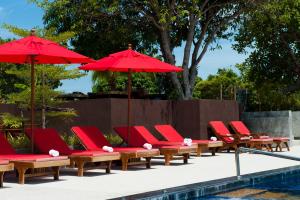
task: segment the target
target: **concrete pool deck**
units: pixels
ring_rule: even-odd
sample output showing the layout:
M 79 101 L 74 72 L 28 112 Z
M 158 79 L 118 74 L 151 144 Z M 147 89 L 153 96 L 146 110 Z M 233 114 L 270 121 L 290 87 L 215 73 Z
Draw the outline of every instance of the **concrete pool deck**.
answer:
M 211 157 L 209 153 L 201 157 L 192 157 L 187 165 L 181 164 L 183 161 L 173 161 L 171 166 L 163 166 L 163 160 L 153 160 L 153 164 L 152 169 L 147 169 L 143 166 L 137 167 L 132 167 L 127 171 L 121 171 L 119 168 L 113 169 L 111 174 L 106 174 L 104 169 L 86 171 L 84 177 L 77 177 L 74 169 L 62 169 L 61 174 L 60 181 L 52 181 L 52 177 L 28 179 L 25 185 L 17 185 L 16 180 L 9 177 L 5 177 L 4 188 L 0 190 L 0 200 L 12 200 L 16 199 L 29 200 L 56 200 L 60 199 L 69 200 L 95 200 L 115 198 L 125 196 L 179 186 L 236 176 L 234 154 L 232 153 L 217 153 L 216 156 Z M 241 175 L 245 174 L 258 172 L 293 166 L 300 165 L 299 161 L 294 161 L 254 154 L 244 154 L 240 154 L 241 168 Z M 290 155 L 300 157 L 300 146 L 293 146 L 290 152 L 282 152 L 281 154 Z

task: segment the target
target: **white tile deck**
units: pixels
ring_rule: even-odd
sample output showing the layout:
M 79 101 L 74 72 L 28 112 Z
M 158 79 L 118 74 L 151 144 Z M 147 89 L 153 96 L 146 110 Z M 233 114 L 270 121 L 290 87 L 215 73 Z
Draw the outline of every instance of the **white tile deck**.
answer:
M 234 176 L 235 174 L 234 153 L 218 153 L 216 157 L 206 156 L 198 158 L 192 157 L 188 165 L 181 165 L 181 161 L 173 161 L 174 165 L 170 166 L 165 166 L 161 164 L 163 160 L 154 160 L 154 164 L 151 170 L 143 169 L 139 169 L 135 168 L 128 171 L 112 170 L 112 174 L 105 174 L 103 170 L 94 170 L 86 172 L 85 177 L 77 177 L 75 172 L 62 172 L 60 181 L 52 181 L 52 177 L 44 178 L 37 178 L 28 180 L 26 185 L 19 185 L 14 182 L 15 180 L 4 183 L 5 188 L 0 189 L 0 200 L 12 200 L 16 199 L 29 200 L 57 200 L 61 199 L 68 200 L 95 200 L 106 199 L 135 194 L 188 184 L 223 178 Z M 242 154 L 240 159 L 241 161 L 241 174 L 257 172 L 290 166 L 299 165 L 299 162 L 260 155 L 248 154 Z M 282 153 L 300 157 L 300 146 L 293 146 L 290 152 Z

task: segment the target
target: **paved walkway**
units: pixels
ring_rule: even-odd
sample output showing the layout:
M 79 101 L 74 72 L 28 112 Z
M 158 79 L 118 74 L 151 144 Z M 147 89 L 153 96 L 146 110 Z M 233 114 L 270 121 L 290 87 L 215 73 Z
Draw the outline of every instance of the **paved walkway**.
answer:
M 188 184 L 235 176 L 234 153 L 218 153 L 217 156 L 212 157 L 208 154 L 200 158 L 192 157 L 189 164 L 184 165 L 179 161 L 174 161 L 172 166 L 166 166 L 162 165 L 162 160 L 155 160 L 152 169 L 135 168 L 128 171 L 112 170 L 112 174 L 105 174 L 103 170 L 94 170 L 86 172 L 84 177 L 79 177 L 75 176 L 76 172 L 72 170 L 65 170 L 61 173 L 61 177 L 60 181 L 52 181 L 51 177 L 43 178 L 29 179 L 25 185 L 17 185 L 14 180 L 9 180 L 4 183 L 5 188 L 0 189 L 0 200 L 12 200 L 16 199 L 29 200 L 57 200 L 61 199 L 68 200 L 97 200 L 106 199 L 129 195 L 151 191 Z M 240 159 L 241 161 L 241 174 L 257 172 L 290 166 L 299 165 L 299 162 L 295 161 L 285 160 L 277 158 L 251 154 L 242 154 Z M 288 154 L 300 157 L 300 146 L 296 146 L 291 149 L 291 152 L 284 152 L 281 154 Z

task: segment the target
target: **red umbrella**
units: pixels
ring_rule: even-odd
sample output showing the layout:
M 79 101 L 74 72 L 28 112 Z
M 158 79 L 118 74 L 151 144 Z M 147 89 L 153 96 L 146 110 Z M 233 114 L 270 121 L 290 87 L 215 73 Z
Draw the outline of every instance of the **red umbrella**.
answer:
M 182 71 L 182 69 L 161 61 L 152 57 L 142 54 L 132 50 L 131 44 L 129 44 L 129 49 L 127 50 L 112 54 L 97 61 L 93 63 L 90 63 L 80 67 L 80 69 L 85 70 L 104 71 L 127 72 L 128 74 L 128 119 L 127 123 L 128 129 L 128 134 L 130 134 L 130 111 L 131 89 L 131 76 L 132 72 L 178 72 Z
M 94 62 L 94 60 L 87 57 L 74 52 L 67 49 L 54 42 L 40 38 L 35 36 L 35 30 L 31 30 L 30 36 L 17 40 L 6 43 L 0 46 L 0 62 L 13 63 L 21 64 L 28 63 L 31 65 L 31 129 L 33 129 L 34 121 L 34 100 L 35 96 L 34 87 L 35 74 L 34 67 L 35 64 L 60 64 L 81 63 L 85 63 Z M 33 149 L 33 141 L 32 143 L 32 151 Z

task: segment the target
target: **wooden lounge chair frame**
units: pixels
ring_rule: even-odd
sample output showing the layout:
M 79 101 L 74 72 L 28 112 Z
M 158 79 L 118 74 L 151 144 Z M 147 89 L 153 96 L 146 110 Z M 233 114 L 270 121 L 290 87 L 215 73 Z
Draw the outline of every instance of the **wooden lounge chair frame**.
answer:
M 192 146 L 175 146 L 175 144 L 171 142 L 164 141 L 164 142 L 162 145 L 158 140 L 158 144 L 152 144 L 154 148 L 159 148 L 160 155 L 163 155 L 165 160 L 165 165 L 170 165 L 170 161 L 182 159 L 184 164 L 186 164 L 188 163 L 188 159 L 190 156 L 190 154 L 197 151 L 197 147 L 194 143 Z M 123 129 L 128 130 L 127 127 L 115 127 L 114 130 L 119 134 L 122 139 L 128 143 L 127 139 L 120 131 L 120 129 Z M 137 127 L 143 127 L 141 126 L 132 126 L 131 129 L 131 134 L 134 134 L 134 132 L 132 131 L 137 131 L 135 134 L 140 134 L 138 132 L 138 131 L 134 129 Z M 147 130 L 144 126 L 145 130 Z M 145 142 L 146 143 L 148 141 L 145 141 Z M 145 138 L 143 139 L 146 140 Z
M 25 178 L 28 177 L 34 177 L 38 176 L 45 175 L 53 174 L 54 180 L 59 180 L 59 171 L 60 167 L 70 165 L 70 160 L 68 159 L 64 159 L 60 160 L 40 161 L 13 161 L 15 160 L 9 161 L 14 164 L 14 168 L 17 170 L 18 174 L 18 183 L 20 184 L 24 184 L 25 182 Z M 52 172 L 37 173 L 29 174 L 25 174 L 28 169 L 39 169 L 42 168 L 51 168 L 52 170 Z
M 227 150 L 228 153 L 232 148 L 235 152 L 236 151 L 240 144 L 246 144 L 248 142 L 242 142 L 242 143 L 239 141 L 239 137 L 235 136 L 237 135 L 220 136 L 216 131 L 210 124 L 208 128 L 208 129 L 212 131 L 214 134 L 219 140 L 223 141 L 223 146 L 219 148 L 216 149 L 216 151 L 222 150 L 222 149 Z M 230 143 L 228 143 L 223 139 L 227 137 L 232 137 L 234 138 L 234 142 Z
M 170 125 L 154 125 L 155 129 L 168 141 L 173 142 L 182 142 L 184 139 L 178 131 Z M 217 141 L 205 143 L 198 142 L 196 142 L 201 140 L 193 140 L 193 144 L 194 142 L 197 146 L 196 156 L 199 157 L 200 157 L 204 149 L 207 149 L 211 151 L 212 156 L 215 156 L 216 150 L 224 145 L 222 141 Z M 173 141 L 166 137 L 165 133 L 163 132 L 162 131 L 160 127 L 163 127 L 161 126 L 167 127 L 173 131 L 174 131 L 179 141 Z
M 0 188 L 4 187 L 3 186 L 3 181 L 4 173 L 8 171 L 12 171 L 14 168 L 14 167 L 13 163 L 9 163 L 5 164 L 0 164 Z
M 275 137 L 270 137 L 268 135 L 268 133 L 251 133 L 249 129 L 249 134 L 254 138 L 260 139 L 263 135 L 264 136 L 271 138 L 269 139 L 274 139 L 271 145 L 270 142 L 261 142 L 261 144 L 260 145 L 258 141 L 256 145 L 258 149 L 259 147 L 260 149 L 264 147 L 268 149 L 269 151 L 273 151 L 272 146 L 272 144 L 276 144 L 275 145 L 275 148 L 277 152 L 279 148 L 280 151 L 282 151 L 282 148 L 284 144 L 288 151 L 290 151 L 288 143 L 288 139 L 277 138 Z M 245 124 L 241 121 L 231 121 L 229 124 L 229 125 L 231 128 L 237 135 L 242 136 L 240 132 L 238 131 L 233 123 L 234 122 L 240 122 L 248 129 Z M 252 144 L 252 146 L 255 146 L 255 144 Z
M 122 165 L 122 170 L 124 171 L 128 170 L 128 166 L 143 165 L 147 166 L 145 167 L 147 168 L 151 168 L 151 158 L 157 156 L 159 156 L 160 152 L 151 150 L 152 151 L 146 151 L 146 149 L 143 151 L 120 151 L 120 157 Z M 79 128 L 85 128 L 97 130 L 98 133 L 99 131 L 99 140 L 104 138 L 106 140 L 101 132 L 98 128 L 90 126 L 91 127 L 84 127 L 74 126 L 76 127 L 72 127 L 71 130 L 74 134 L 79 140 L 84 147 L 86 149 L 91 150 L 85 143 L 77 134 L 76 129 Z M 146 161 L 141 161 L 140 158 L 144 158 L 145 160 Z M 100 149 L 100 147 L 96 147 L 98 148 L 99 151 Z M 108 141 L 104 141 L 107 142 L 108 144 Z
M 70 161 L 70 167 L 79 169 L 77 171 L 77 175 L 79 176 L 83 176 L 84 173 L 88 168 L 84 168 L 87 163 L 97 163 L 101 162 L 106 164 L 106 173 L 110 173 L 111 169 L 112 161 L 115 160 L 120 160 L 120 155 L 118 154 L 116 155 L 115 153 L 111 155 L 106 154 L 102 155 L 76 155 L 65 155 L 69 157 Z M 58 134 L 55 129 L 35 129 L 35 131 L 40 131 L 38 130 L 47 131 L 45 130 L 54 131 L 56 135 L 57 134 Z M 29 138 L 31 136 L 30 131 L 30 129 L 26 129 L 25 132 Z M 89 168 L 90 169 L 101 168 L 96 166 L 96 167 Z M 38 142 L 37 139 L 35 140 L 36 144 Z M 37 133 L 35 133 L 36 138 L 37 137 Z M 61 137 L 60 139 L 58 135 L 58 139 L 61 140 Z M 64 145 L 67 147 L 65 148 L 70 148 L 66 146 L 68 145 Z
M 88 163 L 105 163 L 106 165 L 106 169 L 105 167 L 106 173 L 110 173 L 111 171 L 111 169 L 112 161 L 116 160 L 120 160 L 120 155 L 113 154 L 115 155 L 101 155 L 97 156 L 79 155 L 81 156 L 75 155 L 69 155 L 68 157 L 70 158 L 71 162 L 70 167 L 75 168 L 77 168 L 77 176 L 83 176 L 85 171 L 89 169 L 94 169 L 99 168 L 101 167 L 97 167 L 87 168 L 84 166 Z

